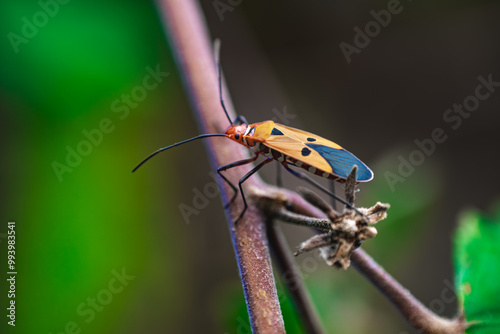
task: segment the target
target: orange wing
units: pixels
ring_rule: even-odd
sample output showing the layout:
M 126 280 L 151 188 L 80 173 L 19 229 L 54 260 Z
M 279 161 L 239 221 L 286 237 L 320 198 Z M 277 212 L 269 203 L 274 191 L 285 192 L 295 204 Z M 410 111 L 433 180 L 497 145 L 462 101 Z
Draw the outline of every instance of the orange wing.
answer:
M 297 129 L 274 123 L 274 128 L 271 134 L 263 142 L 263 144 L 285 155 L 306 163 L 320 170 L 346 179 L 355 164 L 358 166 L 357 181 L 370 181 L 373 177 L 373 173 L 368 167 L 351 153 L 342 148 L 340 145 L 314 134 Z

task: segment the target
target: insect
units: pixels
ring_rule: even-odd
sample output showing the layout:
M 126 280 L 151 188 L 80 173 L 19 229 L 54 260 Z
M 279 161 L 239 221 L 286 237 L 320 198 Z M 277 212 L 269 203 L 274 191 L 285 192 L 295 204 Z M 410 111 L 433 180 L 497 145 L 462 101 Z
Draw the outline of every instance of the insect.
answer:
M 311 173 L 343 184 L 353 168 L 357 165 L 357 182 L 363 182 L 370 181 L 373 177 L 373 173 L 362 161 L 339 145 L 317 135 L 270 121 L 249 124 L 243 116 L 238 116 L 234 122 L 230 118 L 224 103 L 222 95 L 221 76 L 218 56 L 220 46 L 216 42 L 216 61 L 219 84 L 219 96 L 222 108 L 231 124 L 224 134 L 203 134 L 160 149 L 152 153 L 136 166 L 132 172 L 134 172 L 147 161 L 159 153 L 194 140 L 210 137 L 225 137 L 251 149 L 255 155 L 251 158 L 234 162 L 217 168 L 217 172 L 220 176 L 234 191 L 234 195 L 226 205 L 226 207 L 233 203 L 239 193 L 235 185 L 226 178 L 222 172 L 232 168 L 254 162 L 261 154 L 267 158 L 256 166 L 239 180 L 238 185 L 244 204 L 244 208 L 234 223 L 236 224 L 243 216 L 248 207 L 242 185 L 246 180 L 264 166 L 275 159 L 288 171 L 294 175 L 307 181 L 354 210 L 359 211 L 350 204 L 323 187 L 305 175 L 290 168 L 290 166 L 300 167 Z

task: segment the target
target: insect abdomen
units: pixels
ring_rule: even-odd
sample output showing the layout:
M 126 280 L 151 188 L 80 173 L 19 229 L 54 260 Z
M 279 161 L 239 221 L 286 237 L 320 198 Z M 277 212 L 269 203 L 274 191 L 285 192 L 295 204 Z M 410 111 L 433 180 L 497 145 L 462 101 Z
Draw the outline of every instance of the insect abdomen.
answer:
M 258 152 L 264 155 L 269 159 L 276 160 L 285 165 L 287 164 L 287 161 L 290 162 L 296 166 L 302 168 L 311 173 L 331 180 L 337 181 L 341 183 L 345 182 L 345 179 L 318 169 L 315 167 L 303 162 L 285 155 L 280 152 L 276 150 L 271 149 L 262 143 L 256 142 L 252 148 L 254 152 Z
M 328 179 L 343 183 L 345 182 L 345 179 L 340 177 L 323 171 L 318 169 L 315 167 L 296 159 L 287 156 L 287 160 L 291 162 L 296 166 L 302 168 L 311 173 L 322 177 Z

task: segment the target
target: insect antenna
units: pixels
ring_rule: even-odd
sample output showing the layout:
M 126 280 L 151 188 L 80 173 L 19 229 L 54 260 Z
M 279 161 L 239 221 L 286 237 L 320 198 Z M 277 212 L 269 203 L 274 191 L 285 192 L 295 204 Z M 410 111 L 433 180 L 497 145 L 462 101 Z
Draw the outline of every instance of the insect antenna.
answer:
M 224 137 L 227 135 L 223 134 L 203 134 L 174 144 L 163 148 L 161 148 L 156 151 L 152 153 L 139 163 L 132 171 L 132 173 L 134 172 L 145 163 L 153 157 L 159 153 L 167 150 L 180 145 L 199 139 L 210 137 Z
M 220 39 L 215 39 L 214 44 L 214 56 L 217 68 L 218 80 L 219 96 L 221 105 L 231 125 L 234 126 L 234 124 L 229 115 L 224 102 L 222 94 L 222 80 L 221 76 L 220 55 L 220 48 L 221 44 Z

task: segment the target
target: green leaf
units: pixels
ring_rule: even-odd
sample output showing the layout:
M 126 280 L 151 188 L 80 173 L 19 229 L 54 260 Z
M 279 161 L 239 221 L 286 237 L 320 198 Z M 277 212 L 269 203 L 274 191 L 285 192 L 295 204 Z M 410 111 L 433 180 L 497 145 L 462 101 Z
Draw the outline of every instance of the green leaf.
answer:
M 497 207 L 496 213 L 493 218 L 489 218 L 477 212 L 469 211 L 462 215 L 454 240 L 454 255 L 457 292 L 459 300 L 459 305 L 463 308 L 467 321 L 472 324 L 465 332 L 469 333 L 480 334 L 500 333 L 500 206 Z

